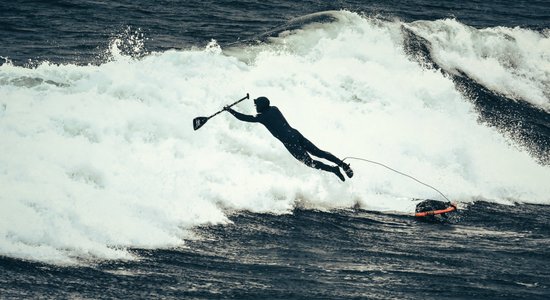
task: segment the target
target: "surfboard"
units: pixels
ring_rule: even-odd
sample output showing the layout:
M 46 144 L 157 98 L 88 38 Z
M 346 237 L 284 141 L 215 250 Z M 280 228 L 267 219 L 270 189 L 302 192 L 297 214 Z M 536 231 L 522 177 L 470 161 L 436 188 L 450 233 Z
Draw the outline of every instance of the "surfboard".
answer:
M 416 205 L 415 213 L 415 217 L 424 217 L 431 216 L 440 215 L 452 212 L 457 210 L 456 204 L 450 202 L 428 199 L 426 199 Z

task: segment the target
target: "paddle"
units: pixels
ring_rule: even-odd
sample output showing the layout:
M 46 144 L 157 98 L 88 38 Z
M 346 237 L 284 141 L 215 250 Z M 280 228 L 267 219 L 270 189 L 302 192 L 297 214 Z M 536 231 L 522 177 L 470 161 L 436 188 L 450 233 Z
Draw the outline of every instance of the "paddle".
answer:
M 249 95 L 247 92 L 246 96 L 233 103 L 229 105 L 224 107 L 224 109 L 221 110 L 208 117 L 196 117 L 193 121 L 193 126 L 194 130 L 198 130 L 200 128 L 211 118 L 217 115 L 225 110 L 225 108 L 227 108 L 231 107 L 237 104 L 246 99 L 249 99 Z

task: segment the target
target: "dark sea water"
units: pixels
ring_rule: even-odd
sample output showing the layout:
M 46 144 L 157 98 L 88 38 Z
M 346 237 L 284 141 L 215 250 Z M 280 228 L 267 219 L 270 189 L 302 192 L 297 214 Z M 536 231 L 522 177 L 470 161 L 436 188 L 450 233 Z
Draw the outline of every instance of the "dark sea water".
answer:
M 548 206 L 526 205 L 506 207 L 478 201 L 448 223 L 434 223 L 419 221 L 414 218 L 373 212 L 346 210 L 326 213 L 308 210 L 296 210 L 288 215 L 238 213 L 231 216 L 233 225 L 200 227 L 195 230 L 203 238 L 188 243 L 186 248 L 171 250 L 130 250 L 141 258 L 127 263 L 117 261 L 98 263 L 82 267 L 61 267 L 7 258 L 2 258 L 2 295 L 8 298 L 81 298 L 163 298 L 206 299 L 230 298 L 243 299 L 426 299 L 547 299 L 550 292 L 550 241 L 548 237 L 550 210 Z
M 539 30 L 548 29 L 550 10 L 547 0 L 523 1 L 318 1 L 275 1 L 268 3 L 257 1 L 109 1 L 31 1 L 24 0 L 15 2 L 3 1 L 0 5 L 0 32 L 2 36 L 2 56 L 8 57 L 14 62 L 24 64 L 30 60 L 81 63 L 97 62 L 102 53 L 108 48 L 109 39 L 123 34 L 128 27 L 138 30 L 147 37 L 146 47 L 150 52 L 176 48 L 185 48 L 197 45 L 204 45 L 212 38 L 223 44 L 250 38 L 276 27 L 294 18 L 323 11 L 344 9 L 384 18 L 397 18 L 407 21 L 455 18 L 467 25 L 478 27 L 501 26 L 513 27 L 518 26 Z
M 550 1 L 113 1 L 24 1 L 0 2 L 0 265 L 0 299 L 110 299 L 115 298 L 234 299 L 550 299 Z M 460 207 L 446 219 L 428 220 L 413 217 L 415 199 L 441 198 L 439 194 L 383 168 L 351 160 L 357 175 L 343 183 L 300 165 L 262 129 L 220 115 L 195 133 L 191 129 L 191 118 L 213 112 L 245 94 L 302 99 L 276 102 L 300 130 L 340 155 L 368 155 L 437 186 Z M 238 110 L 251 112 L 249 103 Z

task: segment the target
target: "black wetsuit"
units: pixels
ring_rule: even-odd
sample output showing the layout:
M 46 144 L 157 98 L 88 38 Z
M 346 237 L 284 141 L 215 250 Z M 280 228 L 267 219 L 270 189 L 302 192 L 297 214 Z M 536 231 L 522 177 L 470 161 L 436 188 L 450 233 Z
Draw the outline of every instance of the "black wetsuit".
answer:
M 226 109 L 239 120 L 247 122 L 257 122 L 263 124 L 270 132 L 273 136 L 280 140 L 290 153 L 297 159 L 309 166 L 318 169 L 333 172 L 335 167 L 327 165 L 319 161 L 313 160 L 309 154 L 328 160 L 340 166 L 344 164 L 342 160 L 339 159 L 330 153 L 322 150 L 315 146 L 312 142 L 307 139 L 297 130 L 291 127 L 277 107 L 270 105 L 267 109 L 255 116 L 243 114 L 230 109 Z

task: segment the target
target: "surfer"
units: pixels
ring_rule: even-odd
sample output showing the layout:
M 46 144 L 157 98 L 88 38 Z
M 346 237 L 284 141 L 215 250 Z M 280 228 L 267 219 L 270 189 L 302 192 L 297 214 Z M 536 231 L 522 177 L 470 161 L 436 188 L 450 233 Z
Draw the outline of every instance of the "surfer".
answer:
M 345 182 L 345 178 L 340 171 L 339 167 L 343 169 L 346 174 L 350 179 L 354 175 L 350 166 L 332 154 L 326 151 L 320 149 L 307 139 L 297 130 L 291 127 L 280 111 L 276 106 L 270 106 L 270 102 L 268 98 L 264 97 L 259 97 L 254 100 L 257 113 L 255 116 L 243 114 L 236 111 L 227 106 L 223 108 L 241 121 L 250 122 L 257 122 L 263 124 L 275 138 L 281 141 L 288 151 L 297 159 L 310 167 L 333 173 L 341 180 Z M 336 164 L 336 166 L 328 165 L 322 162 L 312 159 L 310 155 L 325 159 Z

